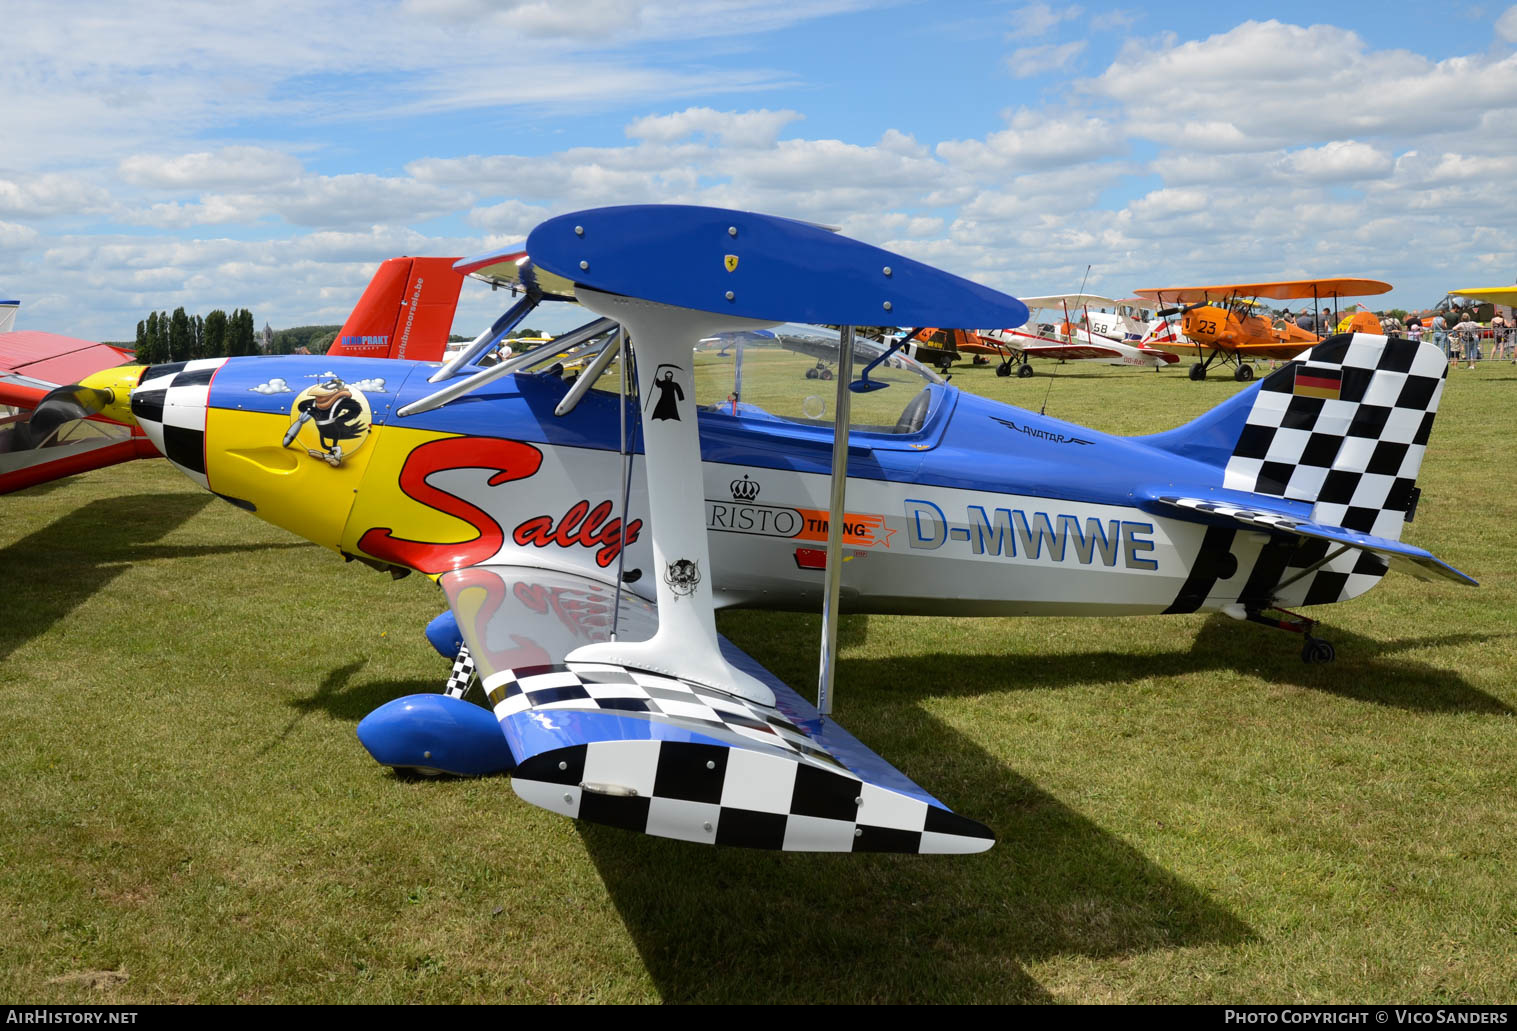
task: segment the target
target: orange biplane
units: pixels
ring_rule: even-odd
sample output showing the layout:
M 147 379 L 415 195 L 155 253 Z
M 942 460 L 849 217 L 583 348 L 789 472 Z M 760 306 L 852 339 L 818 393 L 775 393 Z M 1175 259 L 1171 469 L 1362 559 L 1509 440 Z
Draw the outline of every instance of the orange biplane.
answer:
M 1234 378 L 1242 382 L 1253 379 L 1253 369 L 1244 359 L 1291 359 L 1320 340 L 1319 336 L 1288 321 L 1273 321 L 1254 313 L 1255 299 L 1291 300 L 1311 298 L 1314 316 L 1321 304 L 1331 299 L 1335 310 L 1341 297 L 1368 296 L 1389 292 L 1393 287 L 1381 281 L 1352 278 L 1329 278 L 1307 280 L 1138 290 L 1136 294 L 1170 306 L 1157 312 L 1161 318 L 1181 313 L 1183 333 L 1196 348 L 1198 361 L 1192 365 L 1188 376 L 1193 380 L 1202 380 L 1213 363 L 1236 365 Z

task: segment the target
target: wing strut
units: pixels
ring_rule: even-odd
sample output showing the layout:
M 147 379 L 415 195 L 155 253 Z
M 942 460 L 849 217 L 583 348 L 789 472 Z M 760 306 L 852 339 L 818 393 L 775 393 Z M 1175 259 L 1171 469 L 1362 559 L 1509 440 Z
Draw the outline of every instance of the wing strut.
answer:
M 851 397 L 854 333 L 853 325 L 842 325 L 840 329 L 837 393 L 834 415 L 834 441 L 832 454 L 828 532 L 824 577 L 824 588 L 817 709 L 823 717 L 831 715 L 834 677 L 838 609 L 843 561 L 841 556 L 844 524 Z
M 693 351 L 700 339 L 722 331 L 769 328 L 778 323 L 683 308 L 601 291 L 576 283 L 576 297 L 585 308 L 621 325 L 634 353 L 640 413 L 658 615 L 658 629 L 650 640 L 633 642 L 618 640 L 581 646 L 567 656 L 568 661 L 609 663 L 674 676 L 772 706 L 775 694 L 764 682 L 732 665 L 722 654 L 715 625 L 700 443 L 698 435 Z

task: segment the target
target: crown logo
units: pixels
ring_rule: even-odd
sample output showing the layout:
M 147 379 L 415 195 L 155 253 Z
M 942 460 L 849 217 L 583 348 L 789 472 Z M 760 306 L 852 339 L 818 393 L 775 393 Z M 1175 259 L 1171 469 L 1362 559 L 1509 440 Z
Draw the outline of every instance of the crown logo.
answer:
M 740 479 L 731 481 L 730 487 L 734 501 L 752 502 L 758 495 L 760 491 L 760 486 L 757 482 L 752 480 L 746 474 Z

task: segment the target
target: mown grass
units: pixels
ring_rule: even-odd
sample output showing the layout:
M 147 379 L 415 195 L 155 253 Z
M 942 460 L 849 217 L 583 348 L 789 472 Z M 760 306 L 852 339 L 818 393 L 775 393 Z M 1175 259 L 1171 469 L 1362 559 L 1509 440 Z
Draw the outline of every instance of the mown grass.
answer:
M 55 1002 L 1210 1001 L 1512 1001 L 1517 937 L 1509 858 L 1517 852 L 1514 717 L 1517 487 L 1507 455 L 1517 368 L 1490 363 L 1452 376 L 1421 478 L 1423 503 L 1406 536 L 1483 581 L 1474 591 L 1393 576 L 1361 600 L 1317 611 L 1340 656 L 1330 668 L 1302 665 L 1295 638 L 1215 617 L 1044 620 L 851 617 L 843 623 L 837 716 L 848 728 L 954 808 L 989 823 L 1001 840 L 988 854 L 963 858 L 790 856 L 693 847 L 564 821 L 517 800 L 504 779 L 408 781 L 374 765 L 352 736 L 357 720 L 387 698 L 437 688 L 447 668 L 419 635 L 442 597 L 420 576 L 392 584 L 198 492 L 163 463 L 138 462 L 4 498 L 1 506 L 0 749 L 0 999 Z M 1238 389 L 1233 381 L 1065 365 L 1055 378 L 997 379 L 988 368 L 958 370 L 954 383 L 1101 429 L 1140 433 L 1178 424 Z M 720 617 L 725 633 L 805 694 L 814 682 L 817 617 L 737 611 Z M 124 971 L 93 989 L 73 975 Z

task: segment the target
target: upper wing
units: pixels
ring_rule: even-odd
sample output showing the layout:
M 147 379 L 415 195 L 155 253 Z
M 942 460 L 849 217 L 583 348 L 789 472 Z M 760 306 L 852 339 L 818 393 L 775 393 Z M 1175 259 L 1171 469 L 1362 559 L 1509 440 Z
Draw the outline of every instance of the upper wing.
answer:
M 0 332 L 0 404 L 31 407 L 57 385 L 76 383 L 92 373 L 124 363 L 132 358 L 131 353 L 109 345 L 40 331 Z
M 571 301 L 575 300 L 574 284 L 570 280 L 539 268 L 531 261 L 523 245 L 519 244 L 487 255 L 459 260 L 453 267 L 458 273 L 485 281 L 495 287 L 503 286 L 523 290 L 538 289 L 545 298 Z
M 1517 305 L 1517 286 L 1501 286 L 1499 287 L 1471 288 L 1455 290 L 1450 292 L 1453 296 L 1461 297 L 1507 305 Z
M 1264 297 L 1283 300 L 1294 299 L 1377 295 L 1389 292 L 1393 288 L 1388 284 L 1374 279 L 1334 278 L 1228 284 L 1192 287 L 1148 288 L 1137 290 L 1137 295 L 1169 304 L 1187 304 L 1221 299 L 1232 296 L 1253 297 Z
M 727 660 L 772 688 L 777 704 L 766 706 L 681 679 L 678 669 L 653 671 L 600 663 L 565 662 L 564 656 L 580 645 L 609 639 L 617 599 L 611 586 L 577 575 L 525 566 L 490 566 L 447 572 L 439 579 L 516 764 L 512 785 L 523 799 L 563 815 L 689 841 L 800 851 L 976 852 L 994 843 L 990 830 L 951 811 L 876 755 L 725 639 L 721 648 Z M 624 590 L 617 619 L 618 636 L 624 640 L 646 640 L 658 626 L 655 606 Z
M 1081 293 L 1060 295 L 1052 295 L 1018 298 L 1031 309 L 1055 309 L 1064 307 L 1073 308 L 1092 306 L 1100 308 L 1114 307 L 1120 302 L 1104 296 Z

